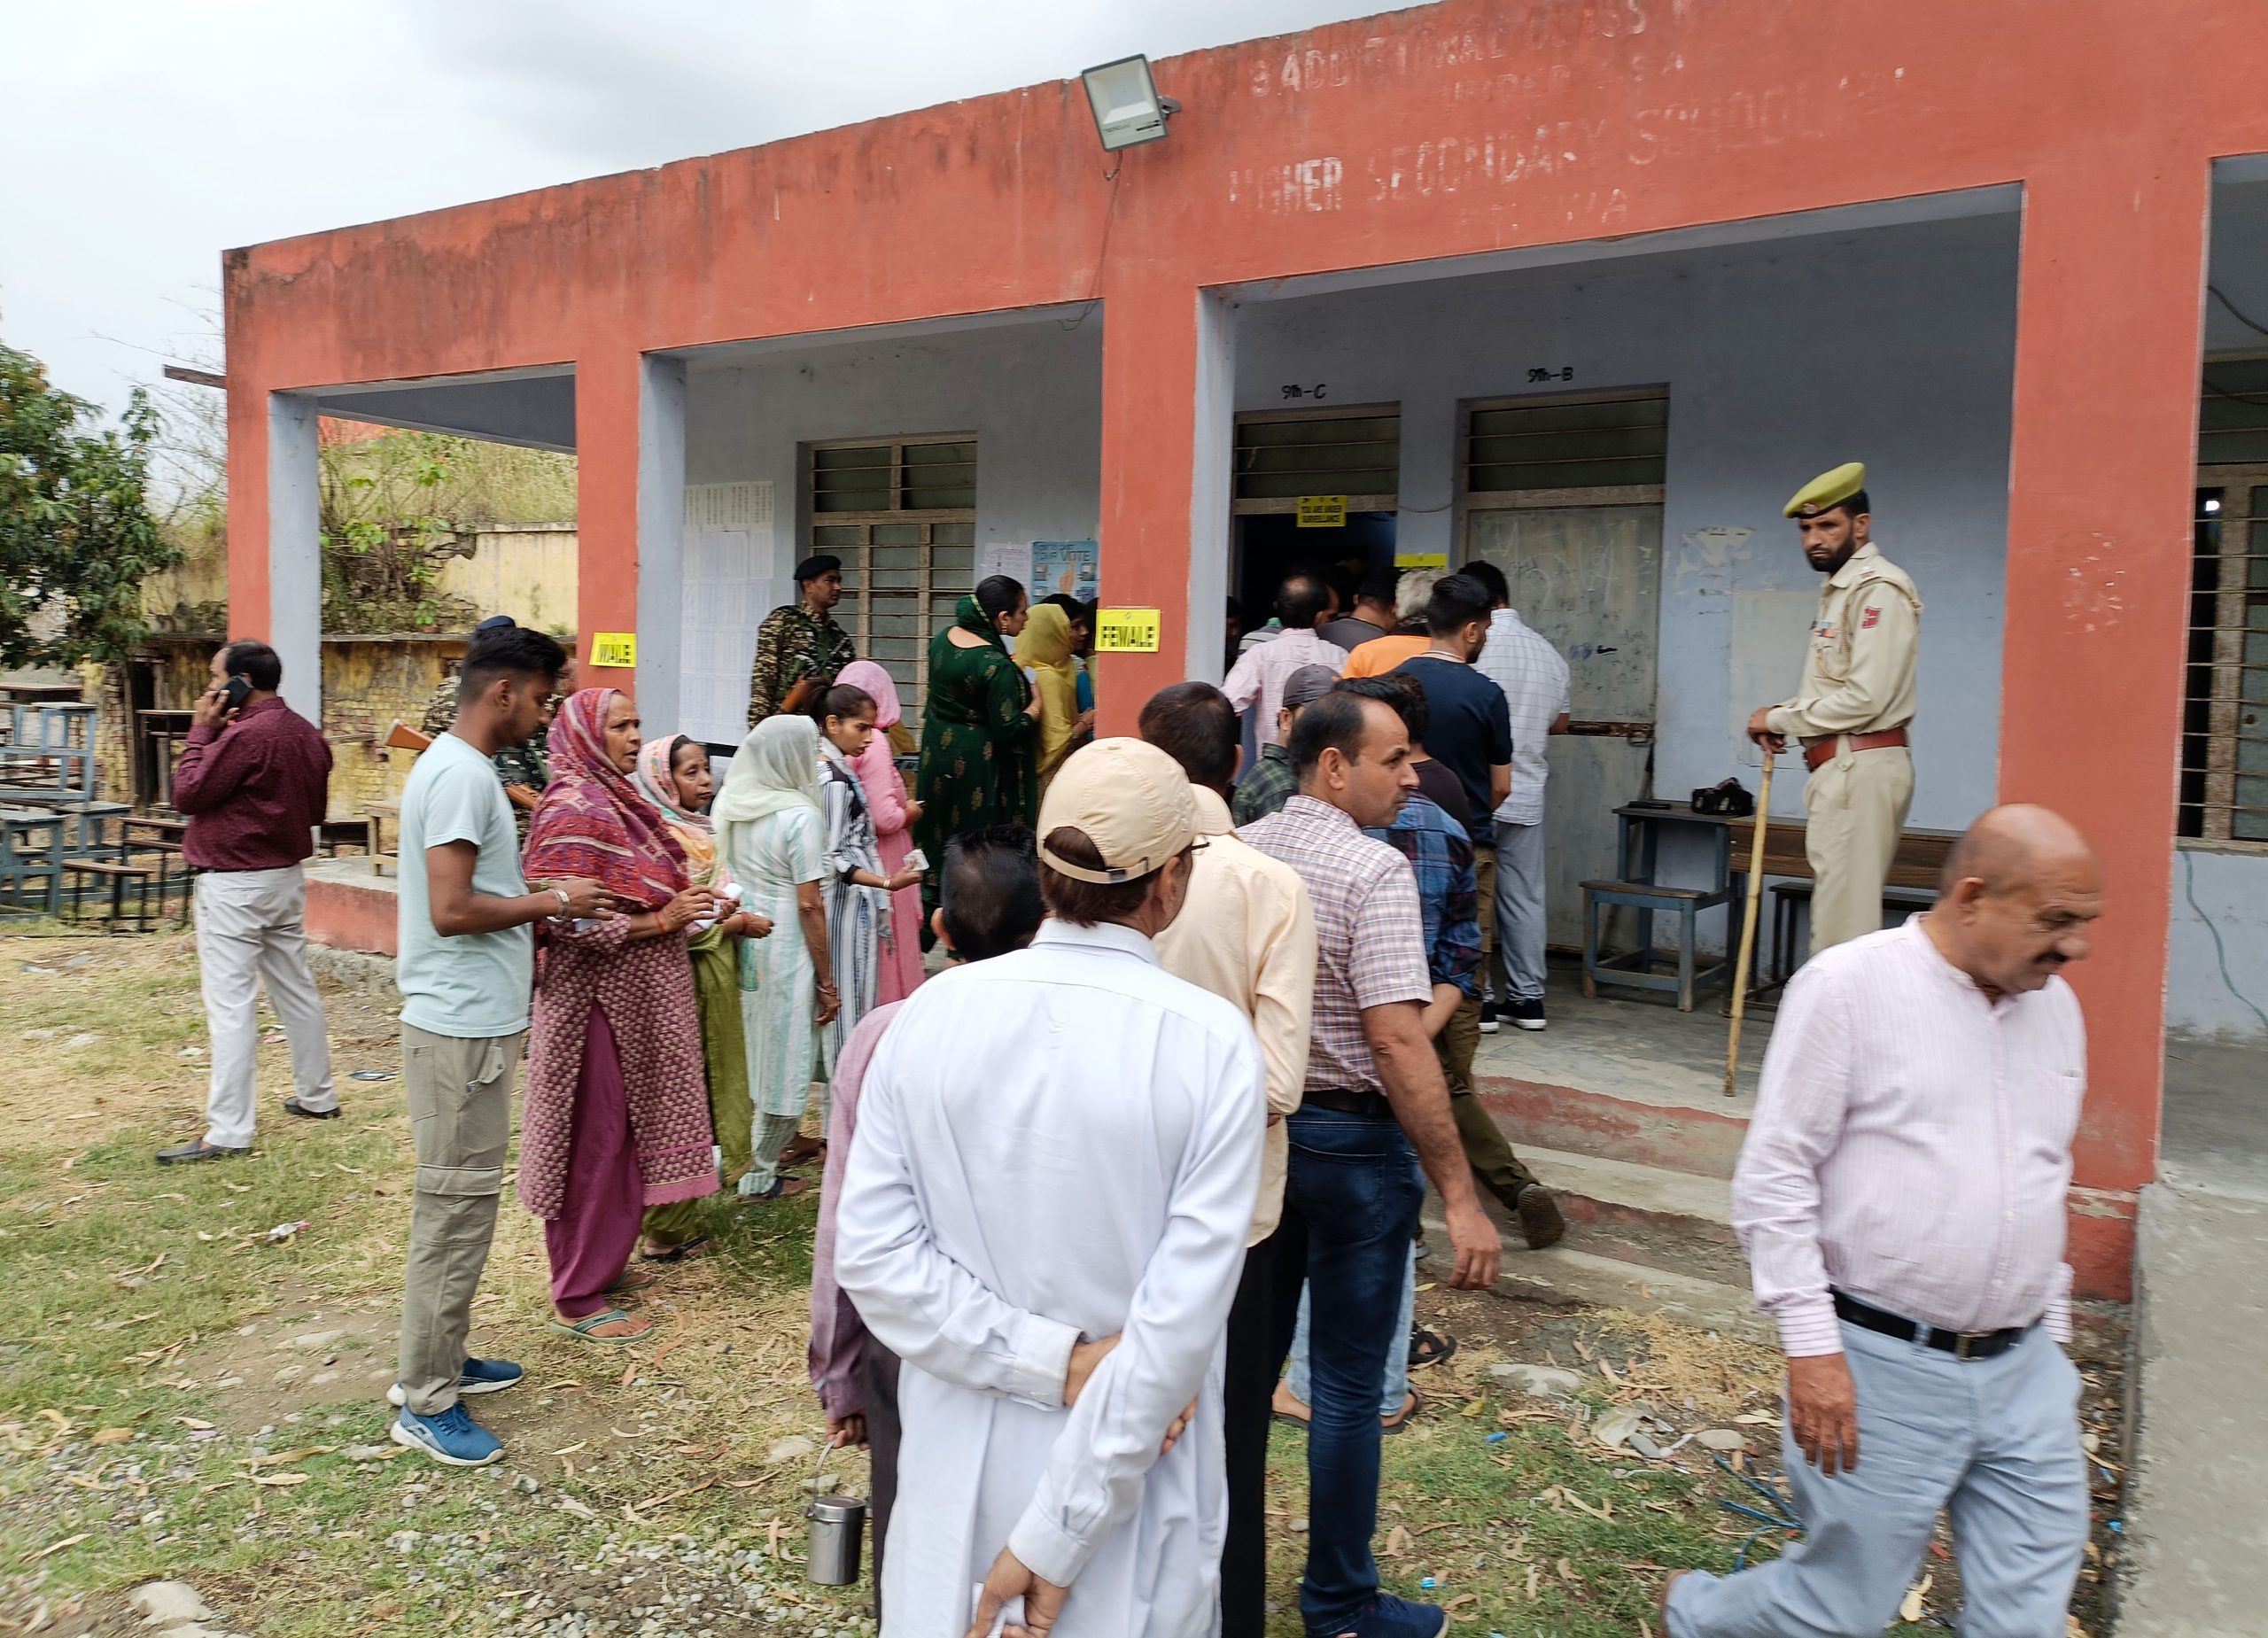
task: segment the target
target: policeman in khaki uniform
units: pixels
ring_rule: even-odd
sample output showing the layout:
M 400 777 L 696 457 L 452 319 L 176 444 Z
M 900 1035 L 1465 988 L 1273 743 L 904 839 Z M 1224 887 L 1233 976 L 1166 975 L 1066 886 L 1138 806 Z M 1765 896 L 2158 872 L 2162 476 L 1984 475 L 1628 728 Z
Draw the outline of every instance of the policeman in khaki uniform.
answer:
M 1787 502 L 1783 514 L 1797 520 L 1805 555 L 1814 569 L 1827 575 L 1798 695 L 1780 705 L 1759 708 L 1749 719 L 1748 734 L 1771 755 L 1783 750 L 1790 738 L 1801 741 L 1809 774 L 1806 788 L 1806 852 L 1815 880 L 1812 912 L 1812 954 L 1882 928 L 1882 893 L 1911 800 L 1914 780 L 1907 731 L 1915 710 L 1920 599 L 1911 577 L 1884 558 L 1871 540 L 1864 464 L 1852 462 L 1816 477 Z

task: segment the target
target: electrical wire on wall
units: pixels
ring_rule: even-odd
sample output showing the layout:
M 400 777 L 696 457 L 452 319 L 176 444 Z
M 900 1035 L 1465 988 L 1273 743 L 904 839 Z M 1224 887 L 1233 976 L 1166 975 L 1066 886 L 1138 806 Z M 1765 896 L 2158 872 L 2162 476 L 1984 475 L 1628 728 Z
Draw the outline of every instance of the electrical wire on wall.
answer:
M 1099 293 L 1115 216 L 1116 195 L 1125 160 L 1122 156 L 1104 176 L 1108 188 L 1104 221 L 1096 257 L 1092 288 L 1090 296 L 1076 316 L 1068 322 L 1057 320 L 1059 328 L 1068 334 L 1078 330 L 1099 303 Z
M 2268 1029 L 2268 1013 L 2239 989 L 2231 973 L 2223 936 L 2212 917 L 2203 909 L 2195 894 L 2194 877 L 2194 853 L 2184 849 L 2181 853 L 2184 866 L 2185 893 L 2189 907 L 2205 927 L 2213 943 L 2220 975 L 2230 994 L 2260 1020 L 2264 1029 Z

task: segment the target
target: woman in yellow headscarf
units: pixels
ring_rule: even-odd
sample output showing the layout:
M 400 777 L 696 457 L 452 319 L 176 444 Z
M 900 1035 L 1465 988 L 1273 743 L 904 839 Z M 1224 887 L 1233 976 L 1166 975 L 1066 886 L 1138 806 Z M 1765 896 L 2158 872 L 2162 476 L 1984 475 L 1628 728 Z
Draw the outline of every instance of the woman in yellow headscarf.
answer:
M 1027 622 L 1016 641 L 1014 661 L 1028 673 L 1040 705 L 1036 771 L 1040 789 L 1043 793 L 1087 723 L 1076 704 L 1077 669 L 1072 659 L 1072 638 L 1068 615 L 1060 606 L 1044 602 L 1030 606 Z

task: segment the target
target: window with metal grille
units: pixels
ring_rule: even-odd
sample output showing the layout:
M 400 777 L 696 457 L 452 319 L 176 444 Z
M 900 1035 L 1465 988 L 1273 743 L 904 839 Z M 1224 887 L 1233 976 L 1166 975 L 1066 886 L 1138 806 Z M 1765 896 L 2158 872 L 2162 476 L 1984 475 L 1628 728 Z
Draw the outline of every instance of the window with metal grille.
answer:
M 810 448 L 811 551 L 832 553 L 842 560 L 844 593 L 834 616 L 850 635 L 860 656 L 881 664 L 897 683 L 911 729 L 926 696 L 928 644 L 935 632 L 951 622 L 959 599 L 974 588 L 976 441 L 967 436 L 814 445 Z
M 1398 507 L 1400 424 L 1399 406 L 1371 406 L 1239 415 L 1236 417 L 1232 510 L 1240 515 L 1295 511 L 1302 496 L 1345 496 L 1348 511 L 1393 511 Z
M 2178 834 L 2182 836 L 2268 850 L 2268 359 L 2215 361 L 2205 367 L 2200 415 L 2200 469 L 2196 495 Z
M 1665 485 L 1668 388 L 1652 385 L 1607 392 L 1477 401 L 1466 407 L 1462 477 L 1466 504 L 1480 507 L 1659 503 Z

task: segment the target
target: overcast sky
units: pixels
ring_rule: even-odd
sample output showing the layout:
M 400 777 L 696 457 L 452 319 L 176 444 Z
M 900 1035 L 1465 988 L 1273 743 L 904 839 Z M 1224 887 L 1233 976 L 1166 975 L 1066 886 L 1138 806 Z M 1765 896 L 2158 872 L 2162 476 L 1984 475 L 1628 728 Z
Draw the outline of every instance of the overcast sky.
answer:
M 760 0 L 0 0 L 0 52 L 9 94 L 0 114 L 0 340 L 43 357 L 64 388 L 114 408 L 166 362 L 214 355 L 219 256 L 225 248 L 673 160 L 1054 78 L 1138 50 L 1154 57 L 1386 10 L 1393 0 L 871 0 L 857 5 Z

